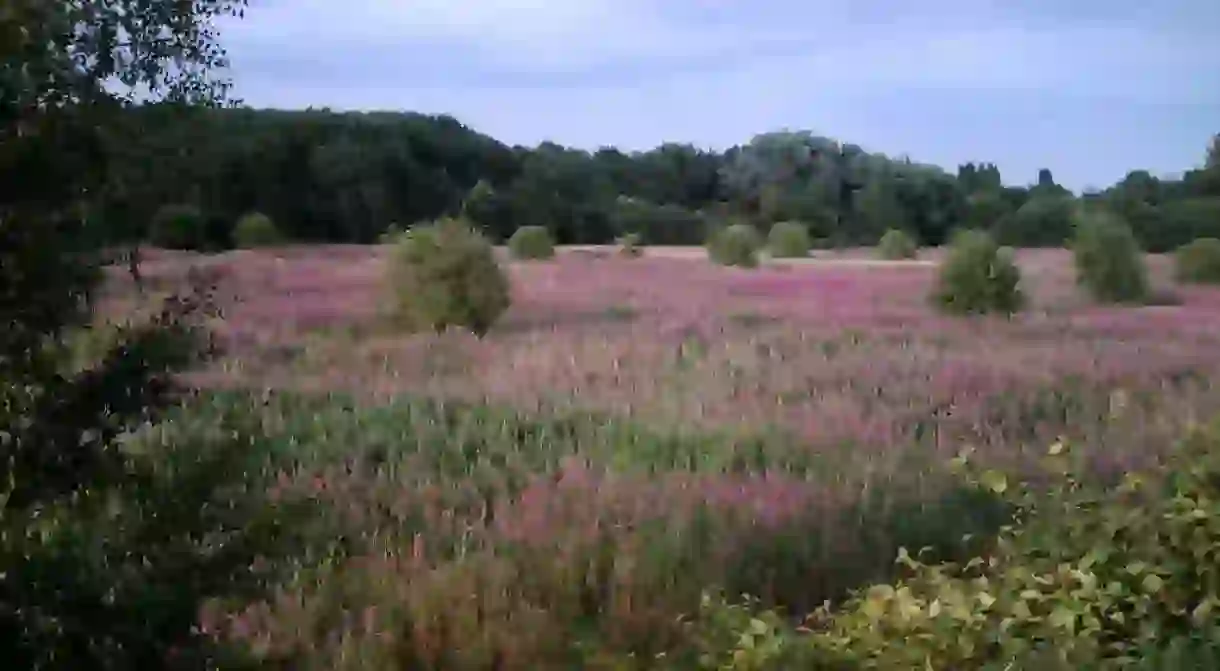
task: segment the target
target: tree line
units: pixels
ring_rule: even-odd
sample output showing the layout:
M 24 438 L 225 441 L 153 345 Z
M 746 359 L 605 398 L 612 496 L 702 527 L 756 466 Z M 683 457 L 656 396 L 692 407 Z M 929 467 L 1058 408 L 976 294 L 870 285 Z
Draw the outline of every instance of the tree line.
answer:
M 1072 207 L 1100 202 L 1128 219 L 1145 249 L 1163 252 L 1202 236 L 1220 236 L 1220 173 L 1214 141 L 1203 165 L 1175 179 L 1161 179 L 1137 169 L 1106 190 L 1078 196 L 1056 183 L 1050 169 L 1043 169 L 1029 186 L 1007 184 L 993 163 L 966 163 L 952 172 L 802 131 L 769 132 L 722 152 L 669 142 L 649 151 L 628 153 L 609 147 L 590 152 L 547 142 L 535 147 L 508 146 L 447 116 L 391 112 L 341 113 L 324 110 L 197 109 L 161 103 L 129 109 L 116 142 L 111 194 L 98 219 L 112 240 L 144 240 L 159 209 L 169 206 L 196 208 L 204 223 L 199 245 L 214 248 L 231 246 L 234 222 L 249 211 L 265 214 L 291 239 L 306 242 L 372 243 L 387 230 L 463 213 L 499 242 L 524 225 L 545 226 L 559 244 L 603 244 L 625 233 L 637 233 L 647 245 L 701 245 L 713 229 L 742 221 L 765 229 L 780 220 L 800 222 L 819 246 L 874 244 L 888 228 L 904 229 L 924 244 L 939 245 L 958 228 L 990 229 L 1002 243 L 1017 246 L 1061 246 L 1070 236 Z

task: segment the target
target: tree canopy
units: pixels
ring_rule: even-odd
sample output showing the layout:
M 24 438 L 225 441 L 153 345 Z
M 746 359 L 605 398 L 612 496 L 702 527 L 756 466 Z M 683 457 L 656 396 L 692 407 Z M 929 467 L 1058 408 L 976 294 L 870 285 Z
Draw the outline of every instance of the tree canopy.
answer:
M 545 225 L 560 244 L 607 244 L 626 232 L 639 232 L 649 244 L 702 244 L 707 232 L 732 216 L 764 229 L 779 221 L 800 221 L 822 244 L 873 244 L 889 228 L 907 229 L 929 244 L 942 244 L 956 228 L 992 229 L 1004 221 L 1004 236 L 1055 245 L 1066 231 L 1041 217 L 1015 215 L 1031 198 L 1046 204 L 1073 200 L 1073 193 L 1056 183 L 1050 169 L 1042 169 L 1028 187 L 1006 184 L 994 163 L 967 163 L 952 171 L 878 153 L 806 131 L 769 132 L 720 153 L 677 142 L 630 154 L 611 147 L 588 152 L 547 142 L 535 147 L 508 146 L 448 116 L 400 112 L 351 112 L 236 109 L 183 110 L 173 105 L 145 105 L 131 111 L 127 119 L 139 144 L 127 146 L 135 155 L 159 157 L 156 163 L 129 161 L 114 173 L 121 183 L 133 185 L 111 209 L 112 225 L 138 237 L 161 205 L 183 203 L 199 208 L 208 217 L 209 245 L 218 248 L 230 246 L 233 223 L 245 212 L 262 211 L 281 225 L 286 236 L 300 241 L 372 243 L 393 224 L 401 226 L 464 213 L 501 242 L 523 225 Z M 1196 216 L 1194 206 L 1176 212 L 1177 201 L 1220 198 L 1214 166 L 1188 172 L 1181 180 L 1163 181 L 1140 171 L 1099 195 L 1127 217 L 1156 220 L 1135 229 L 1146 246 L 1181 245 L 1186 234 L 1154 230 L 1162 226 L 1190 229 L 1203 225 L 1161 222 Z M 1010 234 L 1024 222 L 1040 230 Z

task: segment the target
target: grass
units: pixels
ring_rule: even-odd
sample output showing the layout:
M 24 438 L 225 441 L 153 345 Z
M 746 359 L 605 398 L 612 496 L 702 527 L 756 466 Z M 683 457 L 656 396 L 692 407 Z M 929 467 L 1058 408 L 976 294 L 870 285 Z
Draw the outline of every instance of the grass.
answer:
M 245 252 L 206 259 L 224 270 L 233 299 L 216 328 L 229 353 L 215 367 L 192 374 L 203 391 L 163 430 L 197 431 L 242 417 L 268 436 L 285 491 L 305 492 L 324 503 L 317 534 L 346 540 L 341 557 L 283 587 L 277 599 L 225 606 L 231 618 L 210 626 L 264 658 L 298 668 L 648 668 L 644 660 L 677 659 L 692 649 L 680 617 L 696 611 L 705 590 L 750 594 L 795 616 L 868 581 L 889 577 L 899 546 L 950 559 L 976 550 L 1007 517 L 999 501 L 958 486 L 941 465 L 968 444 L 985 466 L 1023 471 L 1060 435 L 1085 448 L 1097 477 L 1162 457 L 1185 427 L 1220 410 L 1220 395 L 1211 385 L 1220 362 L 1220 289 L 1176 287 L 1177 304 L 1153 308 L 1096 307 L 1078 293 L 1067 252 L 1021 253 L 1031 308 L 1014 319 L 949 319 L 931 312 L 925 299 L 935 268 L 914 264 L 864 266 L 806 260 L 783 269 L 732 270 L 658 253 L 639 259 L 559 257 L 548 264 L 511 264 L 515 305 L 482 341 L 456 332 L 402 336 L 379 326 L 381 251 L 346 248 Z M 195 256 L 152 256 L 145 274 L 165 278 Z M 1151 258 L 1153 285 L 1171 285 L 1165 259 Z M 116 306 L 131 303 L 117 278 L 110 296 Z

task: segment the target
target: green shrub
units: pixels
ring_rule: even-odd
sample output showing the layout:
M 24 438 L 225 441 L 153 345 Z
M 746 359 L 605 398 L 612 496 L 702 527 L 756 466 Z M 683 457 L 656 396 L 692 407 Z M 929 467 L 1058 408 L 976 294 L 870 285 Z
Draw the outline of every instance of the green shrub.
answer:
M 166 249 L 185 250 L 201 250 L 206 244 L 206 221 L 201 211 L 192 205 L 174 204 L 162 206 L 155 213 L 150 226 L 150 240 L 154 246 Z
M 1214 668 L 1220 661 L 1220 508 L 1220 425 L 1189 435 L 1164 472 L 1129 474 L 1120 487 L 1107 489 L 1085 485 L 1060 443 L 1052 446 L 1046 462 L 1054 479 L 1049 487 L 1014 486 L 1000 473 L 988 471 L 971 476 L 978 486 L 1007 495 L 1019 508 L 1018 523 L 1001 534 L 990 557 L 963 564 L 926 565 L 902 555 L 911 578 L 865 590 L 838 615 L 816 642 L 843 655 L 845 660 L 875 668 L 947 668 L 960 669 L 1007 668 Z
M 762 244 L 757 229 L 747 224 L 733 224 L 716 231 L 710 238 L 708 244 L 708 252 L 712 261 L 721 265 L 747 267 L 752 268 L 758 266 L 758 251 Z
M 900 229 L 890 229 L 878 240 L 877 253 L 880 258 L 886 260 L 899 260 L 914 259 L 918 253 L 918 245 L 914 238 L 906 232 Z
M 1010 251 L 999 247 L 991 236 L 980 231 L 964 230 L 955 236 L 948 254 L 941 266 L 938 281 L 933 293 L 933 302 L 950 315 L 982 314 L 994 312 L 1011 314 L 1023 308 L 1024 298 L 1020 288 L 1020 273 Z
M 808 231 L 804 225 L 798 222 L 780 222 L 773 225 L 768 234 L 768 248 L 771 258 L 802 258 L 807 257 L 812 246 L 812 241 Z
M 1110 303 L 1129 303 L 1146 301 L 1149 293 L 1149 285 L 1142 252 L 1130 227 L 1115 215 L 1103 211 L 1083 212 L 1077 223 L 1073 248 L 1078 284 L 1083 287 L 1098 301 Z
M 467 328 L 477 335 L 483 336 L 510 305 L 509 280 L 496 261 L 491 244 L 464 220 L 448 219 L 428 225 L 415 227 L 400 236 L 393 250 L 388 270 L 396 317 L 408 328 L 443 330 L 452 325 Z
M 272 220 L 267 216 L 258 212 L 252 212 L 241 217 L 236 224 L 233 233 L 234 244 L 239 248 L 253 248 L 277 245 L 283 242 L 284 238 Z
M 524 226 L 517 229 L 507 242 L 511 255 L 515 258 L 521 260 L 538 260 L 554 258 L 555 253 L 554 242 L 548 230 L 541 226 Z
M 637 233 L 625 233 L 618 239 L 619 255 L 630 258 L 637 258 L 643 255 L 644 248 L 641 236 Z
M 1190 283 L 1220 284 L 1220 239 L 1214 238 L 1199 238 L 1179 248 L 1175 254 L 1175 275 L 1179 282 Z
M 923 563 L 904 550 L 898 555 L 907 577 L 896 582 L 864 588 L 838 609 L 822 608 L 807 620 L 808 627 L 799 631 L 785 625 L 774 613 L 735 606 L 722 599 L 706 598 L 696 624 L 706 668 L 729 669 L 1051 669 L 1210 669 L 1220 664 L 1220 507 L 1220 422 L 1189 434 L 1165 466 L 1154 471 L 1127 474 L 1118 486 L 1095 485 L 1063 443 L 1052 445 L 1044 460 L 1048 472 L 1034 485 L 1012 482 L 998 471 L 975 471 L 965 455 L 954 461 L 969 484 L 1008 499 L 1017 512 L 984 555 L 963 563 Z

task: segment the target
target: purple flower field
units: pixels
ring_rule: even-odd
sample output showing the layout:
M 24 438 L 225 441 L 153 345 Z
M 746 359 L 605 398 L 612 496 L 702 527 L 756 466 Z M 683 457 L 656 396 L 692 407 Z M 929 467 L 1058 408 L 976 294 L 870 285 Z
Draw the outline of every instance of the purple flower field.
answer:
M 1093 307 L 1074 287 L 1070 256 L 1061 250 L 1025 251 L 1019 257 L 1032 307 L 1014 319 L 957 319 L 936 314 L 926 302 L 936 267 L 916 264 L 860 265 L 834 257 L 749 271 L 724 269 L 693 258 L 595 259 L 566 253 L 553 262 L 513 265 L 514 306 L 483 342 L 459 333 L 405 336 L 383 326 L 382 249 L 333 247 L 264 252 L 238 252 L 205 260 L 225 271 L 227 291 L 236 297 L 220 326 L 232 357 L 206 376 L 214 383 L 343 390 L 384 397 L 407 391 L 509 403 L 530 410 L 576 406 L 673 425 L 782 427 L 817 443 L 857 442 L 881 448 L 901 441 L 915 419 L 951 409 L 952 420 L 939 422 L 990 440 L 998 429 L 985 419 L 995 399 L 1053 388 L 1066 380 L 1128 390 L 1154 390 L 1186 374 L 1203 377 L 1220 365 L 1220 290 L 1190 287 L 1173 288 L 1178 305 L 1140 307 Z M 155 256 L 146 272 L 155 277 L 182 269 L 186 256 Z M 1154 282 L 1170 290 L 1165 258 L 1150 259 Z
M 1028 309 L 1011 319 L 942 317 L 928 303 L 935 263 L 863 263 L 855 252 L 743 270 L 715 267 L 693 254 L 659 253 L 636 259 L 561 253 L 555 261 L 510 264 L 513 307 L 484 340 L 459 332 L 407 335 L 387 324 L 382 247 L 315 247 L 202 256 L 151 254 L 144 270 L 155 285 L 171 285 L 194 262 L 223 272 L 224 317 L 215 325 L 228 354 L 194 379 L 207 388 L 350 393 L 372 408 L 406 397 L 470 402 L 533 419 L 589 413 L 598 418 L 572 435 L 554 427 L 525 435 L 505 418 L 453 426 L 436 420 L 383 420 L 373 428 L 323 439 L 337 449 L 398 442 L 413 450 L 395 466 L 308 468 L 285 474 L 285 490 L 321 492 L 365 550 L 324 581 L 285 589 L 279 600 L 204 619 L 269 656 L 359 660 L 372 669 L 391 644 L 410 651 L 424 668 L 553 668 L 568 656 L 578 620 L 598 642 L 582 668 L 637 668 L 592 662 L 601 653 L 658 654 L 683 647 L 681 620 L 707 588 L 736 589 L 794 609 L 809 608 L 891 564 L 898 544 L 924 541 L 907 515 L 926 510 L 949 491 L 935 469 L 966 446 L 994 467 L 1020 471 L 1056 439 L 1069 439 L 1104 473 L 1163 456 L 1185 427 L 1220 412 L 1220 397 L 1211 384 L 1220 365 L 1220 289 L 1173 286 L 1166 258 L 1148 258 L 1153 285 L 1175 300 L 1148 307 L 1097 307 L 1076 288 L 1070 254 L 1062 249 L 1019 252 Z M 719 436 L 692 444 L 611 431 L 622 422 L 663 436 Z M 482 446 L 455 477 L 441 465 L 472 443 Z M 115 274 L 112 311 L 131 306 L 124 278 Z M 974 503 L 939 511 L 928 515 L 968 517 Z M 468 666 L 447 666 L 438 660 L 451 653 Z

